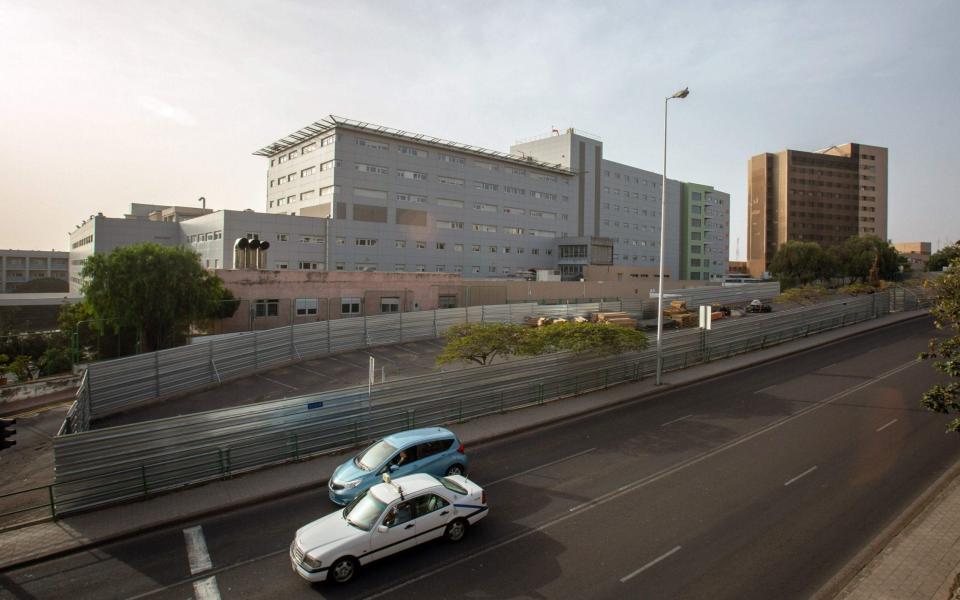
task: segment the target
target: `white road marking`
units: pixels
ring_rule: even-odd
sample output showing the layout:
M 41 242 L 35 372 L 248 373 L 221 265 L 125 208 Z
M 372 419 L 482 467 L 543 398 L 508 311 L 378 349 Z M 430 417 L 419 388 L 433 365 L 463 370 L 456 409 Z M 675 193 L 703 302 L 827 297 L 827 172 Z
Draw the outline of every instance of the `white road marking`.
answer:
M 262 375 L 257 375 L 262 379 L 271 383 L 282 386 L 286 387 L 293 390 L 298 389 L 297 387 L 288 384 L 272 379 L 266 377 Z
M 584 451 L 547 463 L 534 467 L 494 481 L 486 484 L 484 487 L 488 487 L 538 470 L 590 453 L 596 450 L 596 448 L 591 448 Z
M 783 384 L 777 383 L 755 391 L 754 394 L 758 394 L 765 393 Z
M 318 376 L 325 378 L 329 378 L 329 375 L 304 367 L 301 365 L 297 364 L 292 366 L 301 370 L 312 374 Z
M 229 565 L 215 569 L 204 575 L 209 576 L 239 568 L 253 563 L 272 558 L 276 556 L 289 554 L 289 547 L 284 547 L 282 549 L 267 553 Z M 145 592 L 128 598 L 128 600 L 139 600 L 147 598 L 190 582 L 200 580 L 195 578 L 188 578 L 180 581 Z
M 500 548 L 543 531 L 577 516 L 580 511 L 588 510 L 602 506 L 624 495 L 647 486 L 671 475 L 744 443 L 814 411 L 829 405 L 838 400 L 909 368 L 921 364 L 918 360 L 913 360 L 877 376 L 874 380 L 865 381 L 832 396 L 819 403 L 810 404 L 797 413 L 782 418 L 738 439 L 733 440 L 716 448 L 606 493 L 589 502 L 570 509 L 567 513 L 548 520 L 537 526 L 512 536 L 498 543 L 476 550 L 469 556 L 453 560 L 447 563 L 432 566 L 429 572 L 392 584 L 388 589 L 369 595 L 368 599 L 381 597 L 387 594 L 395 594 L 397 590 L 470 561 L 475 561 L 477 557 L 494 551 Z
M 784 486 L 788 486 L 800 479 L 816 470 L 819 467 L 814 466 L 800 474 L 784 483 Z
M 211 576 L 194 582 L 193 584 L 195 600 L 220 600 L 219 588 L 215 576 Z
M 898 422 L 898 419 L 894 419 L 889 422 L 876 430 L 876 432 L 879 432 L 889 427 L 895 423 Z
M 629 574 L 620 579 L 620 582 L 623 583 L 638 575 L 679 551 L 682 546 L 676 546 L 676 547 Z
M 688 414 L 688 415 L 669 421 L 660 425 L 662 427 L 675 423 L 679 422 L 694 416 L 693 414 Z
M 208 552 L 201 525 L 182 530 L 185 538 L 191 575 L 194 575 L 212 569 L 212 562 Z

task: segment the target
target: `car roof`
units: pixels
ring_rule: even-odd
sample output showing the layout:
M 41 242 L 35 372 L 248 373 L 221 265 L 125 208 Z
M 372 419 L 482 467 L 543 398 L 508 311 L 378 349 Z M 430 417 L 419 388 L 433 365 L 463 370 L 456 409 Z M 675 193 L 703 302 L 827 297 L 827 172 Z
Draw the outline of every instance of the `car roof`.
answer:
M 433 427 L 431 428 L 423 428 L 399 432 L 387 436 L 383 439 L 390 444 L 397 447 L 405 446 L 414 442 L 422 442 L 446 438 L 452 438 L 456 436 L 449 430 L 441 427 Z
M 393 479 L 390 483 L 380 483 L 371 487 L 370 490 L 377 498 L 384 502 L 389 504 L 400 497 L 400 491 L 401 487 L 405 496 L 418 493 L 425 490 L 438 487 L 442 485 L 437 478 L 431 475 L 423 473 L 417 473 Z

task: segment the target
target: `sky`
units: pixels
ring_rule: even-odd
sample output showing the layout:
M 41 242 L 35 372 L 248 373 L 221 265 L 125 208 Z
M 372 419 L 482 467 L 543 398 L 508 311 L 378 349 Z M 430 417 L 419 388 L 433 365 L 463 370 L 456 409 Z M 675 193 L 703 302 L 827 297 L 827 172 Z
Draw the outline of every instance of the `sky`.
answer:
M 266 210 L 267 160 L 251 153 L 299 128 L 332 114 L 502 151 L 520 139 L 574 126 L 602 138 L 605 158 L 660 173 L 663 165 L 663 98 L 688 85 L 690 97 L 670 103 L 668 173 L 670 178 L 711 185 L 731 194 L 731 259 L 746 257 L 746 163 L 751 155 L 785 149 L 814 150 L 851 141 L 889 147 L 889 238 L 895 241 L 930 241 L 936 248 L 960 239 L 960 201 L 943 190 L 946 175 L 958 169 L 960 74 L 960 1 L 926 1 L 590 2 L 405 2 L 183 1 L 0 0 L 0 248 L 68 250 L 68 233 L 92 214 L 121 217 L 133 202 L 194 206 L 202 195 L 210 208 Z

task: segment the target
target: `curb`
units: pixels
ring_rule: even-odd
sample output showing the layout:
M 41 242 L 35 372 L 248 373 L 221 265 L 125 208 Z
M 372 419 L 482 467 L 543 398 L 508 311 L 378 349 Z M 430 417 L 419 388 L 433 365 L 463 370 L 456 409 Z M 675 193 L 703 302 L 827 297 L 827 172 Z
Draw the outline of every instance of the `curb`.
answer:
M 899 515 L 862 549 L 824 585 L 811 596 L 811 600 L 825 600 L 838 599 L 839 595 L 878 555 L 926 509 L 941 497 L 942 493 L 960 476 L 960 460 L 937 478 L 935 482 L 925 490 Z
M 889 323 L 876 324 L 874 319 L 871 327 L 844 335 L 824 343 L 791 350 L 771 358 L 753 360 L 747 363 L 675 384 L 664 383 L 662 388 L 640 394 L 614 400 L 601 406 L 588 406 L 568 414 L 470 440 L 470 445 L 485 445 L 505 438 L 583 418 L 611 410 L 632 402 L 652 400 L 668 393 L 710 380 L 764 364 L 772 364 L 799 354 L 830 346 L 876 330 L 927 317 L 929 313 L 921 312 Z M 328 483 L 328 477 L 306 484 L 302 484 L 211 508 L 162 520 L 149 525 L 79 543 L 71 547 L 0 565 L 0 572 L 31 566 L 79 552 L 132 538 L 145 533 L 150 533 L 173 526 L 243 508 L 322 487 Z M 877 536 L 884 542 L 878 549 L 869 554 L 870 559 L 916 515 L 912 505 L 909 510 L 911 517 L 890 537 Z M 852 565 L 857 566 L 844 581 L 844 586 L 867 562 L 852 561 Z M 929 504 L 928 491 L 923 491 L 922 496 Z M 954 476 L 960 475 L 960 462 L 956 467 Z M 502 414 L 536 407 L 523 407 Z M 938 479 L 937 492 L 944 486 Z M 819 592 L 814 598 L 824 600 L 829 597 L 820 597 Z M 222 480 L 217 479 L 202 485 L 212 484 Z M 871 548 L 878 542 L 873 542 L 867 549 Z M 280 468 L 283 464 L 269 468 Z M 852 567 L 844 567 L 844 572 Z M 242 477 L 245 473 L 236 475 Z

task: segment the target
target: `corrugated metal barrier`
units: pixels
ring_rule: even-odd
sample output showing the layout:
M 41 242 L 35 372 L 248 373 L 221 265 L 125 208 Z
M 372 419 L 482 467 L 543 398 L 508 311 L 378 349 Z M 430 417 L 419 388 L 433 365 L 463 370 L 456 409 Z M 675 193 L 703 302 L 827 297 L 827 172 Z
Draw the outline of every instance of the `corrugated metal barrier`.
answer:
M 249 470 L 350 447 L 404 428 L 448 424 L 554 400 L 652 376 L 657 364 L 654 350 L 607 357 L 587 357 L 562 353 L 455 371 L 417 376 L 374 385 L 369 398 L 366 386 L 55 437 L 55 512 L 61 514 L 132 499 Z M 907 301 L 887 292 L 773 313 L 717 321 L 712 331 L 688 330 L 669 332 L 664 336 L 664 369 L 668 371 L 761 348 L 870 319 L 902 308 Z M 425 313 L 402 318 L 415 320 L 423 335 L 432 335 L 433 318 Z M 512 320 L 526 311 L 499 315 Z M 356 340 L 357 328 L 343 338 Z M 340 323 L 329 323 L 334 330 Z

